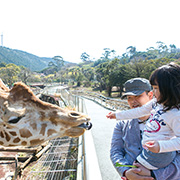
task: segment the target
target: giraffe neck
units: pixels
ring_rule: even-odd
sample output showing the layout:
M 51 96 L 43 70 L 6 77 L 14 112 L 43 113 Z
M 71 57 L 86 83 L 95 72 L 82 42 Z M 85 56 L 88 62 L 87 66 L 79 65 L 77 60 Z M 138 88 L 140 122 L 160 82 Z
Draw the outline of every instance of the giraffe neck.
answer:
M 39 145 L 46 141 L 56 137 L 58 137 L 61 135 L 58 133 L 58 129 L 55 126 L 47 125 L 47 123 L 42 122 L 42 124 L 32 123 L 23 128 L 19 129 L 16 128 L 6 124 L 1 120 L 0 127 L 0 145 L 5 146 L 30 146 Z

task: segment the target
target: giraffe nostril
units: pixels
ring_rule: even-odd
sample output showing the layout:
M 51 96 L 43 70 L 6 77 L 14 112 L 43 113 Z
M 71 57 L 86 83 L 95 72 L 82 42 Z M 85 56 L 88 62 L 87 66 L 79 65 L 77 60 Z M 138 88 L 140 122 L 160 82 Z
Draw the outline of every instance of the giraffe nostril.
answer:
M 81 115 L 79 113 L 75 112 L 71 112 L 69 113 L 71 117 L 79 117 Z

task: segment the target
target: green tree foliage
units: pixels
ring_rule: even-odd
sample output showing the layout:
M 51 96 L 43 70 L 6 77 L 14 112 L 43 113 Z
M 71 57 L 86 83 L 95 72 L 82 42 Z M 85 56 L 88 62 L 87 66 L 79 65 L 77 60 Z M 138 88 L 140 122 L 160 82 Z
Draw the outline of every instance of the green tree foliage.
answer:
M 148 79 L 152 71 L 153 71 L 158 67 L 164 64 L 166 64 L 172 61 L 177 61 L 175 62 L 180 63 L 180 50 L 174 44 L 166 45 L 163 42 L 159 41 L 157 43 L 157 48 L 153 47 L 148 48 L 147 50 L 142 52 L 136 50 L 136 47 L 130 46 L 125 50 L 127 51 L 121 55 L 123 56 L 115 56 L 115 51 L 108 48 L 103 48 L 104 51 L 101 58 L 100 58 L 95 61 L 89 61 L 89 56 L 86 52 L 82 53 L 81 58 L 84 62 L 73 66 L 67 66 L 62 57 L 60 56 L 54 56 L 52 61 L 49 63 L 49 67 L 45 69 L 39 73 L 32 72 L 27 68 L 23 66 L 19 66 L 12 64 L 0 63 L 0 76 L 7 85 L 11 86 L 16 81 L 22 81 L 26 83 L 31 82 L 44 82 L 42 83 L 60 82 L 70 84 L 70 83 L 77 86 L 84 86 L 88 87 L 91 86 L 102 91 L 106 91 L 109 97 L 112 93 L 111 91 L 113 86 L 116 86 L 119 91 L 119 95 L 121 96 L 123 92 L 123 86 L 126 80 L 136 77 L 143 77 Z
M 31 75 L 32 74 L 30 70 L 29 69 L 24 67 L 25 66 L 20 66 L 20 70 L 21 69 L 18 75 L 18 80 L 24 82 L 26 85 L 28 81 L 28 77 L 29 79 Z
M 37 71 L 41 70 L 46 67 L 47 67 L 48 63 L 51 59 L 52 58 L 42 58 L 26 52 L 24 51 L 12 49 L 6 47 L 0 46 L 0 63 L 4 63 L 8 64 L 12 63 L 18 66 L 23 66 L 30 69 L 32 71 Z
M 102 53 L 103 57 L 101 57 L 102 59 L 109 60 L 113 53 L 113 56 L 115 54 L 115 50 L 111 50 L 110 48 L 105 48 L 103 49 L 104 51 L 103 55 Z
M 8 85 L 10 87 L 12 87 L 13 83 L 17 81 L 18 81 L 18 75 L 20 72 L 20 67 L 19 67 L 14 64 L 7 64 L 5 67 L 1 67 L 0 70 L 0 76 L 4 83 Z
M 31 75 L 28 79 L 28 83 L 37 83 L 35 82 L 39 83 L 43 83 L 41 82 L 47 83 L 46 78 L 47 77 L 43 77 L 39 74 L 33 73 L 35 74 L 31 74 Z
M 109 59 L 105 61 L 98 60 L 97 62 L 94 62 L 95 72 L 95 76 L 99 84 L 100 91 L 104 90 L 104 88 L 107 92 L 109 97 L 110 95 L 111 97 L 111 90 L 113 86 L 115 86 L 119 87 L 120 93 L 121 96 L 123 89 L 123 85 L 125 81 L 131 78 L 138 77 L 143 77 L 149 79 L 150 74 L 158 67 L 159 67 L 172 61 L 174 61 L 178 62 L 179 55 L 179 49 L 177 49 L 175 45 L 171 45 L 169 50 L 167 47 L 163 42 L 157 42 L 158 46 L 158 48 L 156 49 L 152 47 L 148 48 L 146 52 L 137 52 L 135 47 L 131 46 L 127 47 L 127 52 L 122 55 L 122 57 L 115 58 L 110 60 L 111 59 Z M 173 59 L 172 57 L 173 54 Z
M 86 62 L 90 60 L 90 55 L 85 52 L 84 51 L 81 55 L 80 59 L 84 62 Z
M 0 67 L 5 67 L 6 65 L 6 63 L 2 62 L 0 63 Z
M 127 55 L 128 53 L 130 58 L 136 54 L 136 47 L 132 46 L 130 46 L 126 48 L 127 52 Z
M 54 56 L 53 59 L 53 61 L 49 62 L 48 66 L 50 67 L 54 67 L 55 72 L 56 71 L 60 71 L 61 69 L 64 65 L 64 61 L 62 57 L 60 56 Z

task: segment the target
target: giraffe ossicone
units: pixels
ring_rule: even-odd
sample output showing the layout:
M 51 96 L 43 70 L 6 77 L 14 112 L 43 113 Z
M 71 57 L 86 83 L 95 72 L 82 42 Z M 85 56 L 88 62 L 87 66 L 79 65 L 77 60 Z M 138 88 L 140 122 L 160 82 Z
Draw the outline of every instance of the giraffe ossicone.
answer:
M 67 109 L 62 109 L 61 107 L 42 101 L 34 95 L 34 94 L 28 86 L 21 82 L 15 83 L 13 87 L 10 89 L 5 86 L 0 78 L 0 145 L 8 147 L 13 146 L 30 146 L 39 145 L 44 142 L 58 137 L 68 136 L 73 137 L 77 137 L 83 134 L 85 130 L 91 128 L 90 118 L 86 115 L 82 113 L 76 111 L 72 111 Z

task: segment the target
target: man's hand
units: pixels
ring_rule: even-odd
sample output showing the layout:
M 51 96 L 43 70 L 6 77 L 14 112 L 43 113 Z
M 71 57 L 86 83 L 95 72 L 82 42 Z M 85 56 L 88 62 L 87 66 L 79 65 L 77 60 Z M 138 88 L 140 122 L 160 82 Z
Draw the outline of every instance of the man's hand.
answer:
M 156 141 L 148 141 L 150 142 L 146 142 L 144 146 L 143 144 L 143 147 L 154 153 L 159 153 L 160 149 L 159 143 Z
M 116 119 L 115 113 L 111 112 L 110 112 L 105 116 L 108 118 L 112 119 Z
M 134 165 L 138 168 L 132 168 L 128 170 L 125 172 L 125 176 L 126 176 L 128 180 L 155 180 L 153 179 L 155 178 L 151 177 L 150 172 L 150 170 L 149 170 L 140 164 L 138 163 L 133 163 L 133 165 Z

